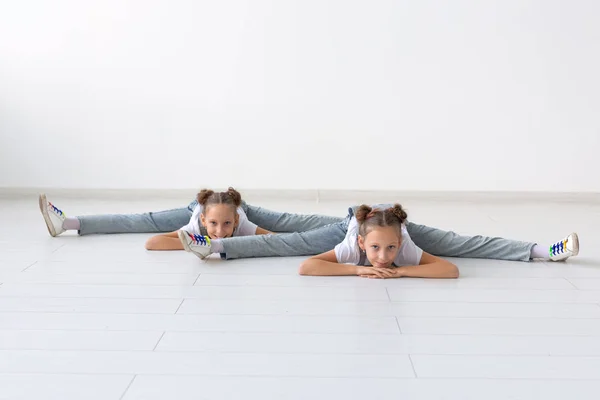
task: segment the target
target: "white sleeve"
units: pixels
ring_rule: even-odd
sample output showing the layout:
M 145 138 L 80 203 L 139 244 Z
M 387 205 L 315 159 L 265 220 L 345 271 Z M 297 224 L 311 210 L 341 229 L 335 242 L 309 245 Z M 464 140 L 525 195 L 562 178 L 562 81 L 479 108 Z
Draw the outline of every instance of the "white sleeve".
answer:
M 184 230 L 190 233 L 196 234 L 200 234 L 199 225 L 199 217 L 201 213 L 201 207 L 202 206 L 198 205 L 194 208 L 192 215 L 188 224 L 180 228 L 179 230 Z
M 258 226 L 250 221 L 245 213 L 241 207 L 238 209 L 239 221 L 238 226 L 236 230 L 235 236 L 249 236 L 256 235 L 256 231 Z
M 357 265 L 360 261 L 360 250 L 357 242 L 357 238 L 358 226 L 354 217 L 349 224 L 348 230 L 344 239 L 342 242 L 335 246 L 334 250 L 338 263 L 347 264 L 352 264 Z
M 396 259 L 394 260 L 394 264 L 399 267 L 402 266 L 412 266 L 419 265 L 423 252 L 412 240 L 404 225 L 402 228 L 402 243 Z

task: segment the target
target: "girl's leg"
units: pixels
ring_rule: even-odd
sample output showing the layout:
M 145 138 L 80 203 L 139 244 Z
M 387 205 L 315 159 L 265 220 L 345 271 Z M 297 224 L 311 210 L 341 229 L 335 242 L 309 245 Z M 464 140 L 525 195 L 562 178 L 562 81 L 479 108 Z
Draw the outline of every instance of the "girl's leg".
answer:
M 155 212 L 150 212 L 138 214 L 125 214 L 81 216 L 76 217 L 80 223 L 80 227 L 78 231 L 79 235 L 98 234 L 133 233 L 155 233 L 176 231 L 189 222 L 192 212 L 188 207 Z
M 535 243 L 507 239 L 499 237 L 475 236 L 463 236 L 451 231 L 445 231 L 423 225 L 413 224 L 409 220 L 406 224 L 409 234 L 416 245 L 426 252 L 437 256 L 448 257 L 478 258 L 519 261 L 529 261 L 535 258 L 557 261 L 561 261 L 578 254 L 579 250 L 579 242 L 576 232 L 557 242 L 546 246 L 540 246 Z M 390 207 L 393 204 L 380 204 L 375 207 L 385 208 Z
M 261 257 L 292 256 L 302 256 L 319 254 L 333 249 L 336 245 L 344 240 L 346 233 L 348 224 L 348 220 L 346 219 L 335 223 L 304 232 L 285 233 L 272 235 L 262 235 L 226 238 L 217 240 L 223 247 L 221 257 L 227 259 Z
M 437 256 L 492 259 L 520 261 L 528 261 L 532 258 L 531 253 L 535 243 L 525 242 L 506 239 L 498 237 L 474 236 L 463 236 L 451 231 L 446 231 L 422 225 L 407 222 L 406 226 L 410 236 L 416 245 L 426 252 Z
M 243 202 L 242 207 L 246 214 L 249 220 L 264 229 L 274 232 L 303 232 L 339 222 L 344 220 L 344 218 L 314 214 L 295 214 L 284 212 L 285 213 L 268 210 L 261 207 L 253 206 Z
M 96 234 L 129 233 L 168 232 L 177 230 L 188 223 L 193 210 L 197 203 L 194 201 L 187 207 L 164 211 L 139 214 L 82 216 L 67 218 L 63 212 L 47 200 L 45 195 L 40 195 L 39 202 L 40 208 L 50 234 L 56 236 L 68 229 L 77 229 L 80 235 Z

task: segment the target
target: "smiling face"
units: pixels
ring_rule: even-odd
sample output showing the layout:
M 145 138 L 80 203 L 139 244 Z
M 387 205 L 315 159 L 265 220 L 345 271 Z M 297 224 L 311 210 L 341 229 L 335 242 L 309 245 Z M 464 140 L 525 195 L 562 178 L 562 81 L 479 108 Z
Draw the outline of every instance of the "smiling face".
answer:
M 215 204 L 206 207 L 200 217 L 201 223 L 207 230 L 208 236 L 212 239 L 231 237 L 239 222 L 239 216 L 235 207 L 228 204 Z
M 358 241 L 359 247 L 366 252 L 367 258 L 373 267 L 391 268 L 400 248 L 401 242 L 401 236 L 399 236 L 398 228 L 394 226 L 389 226 L 381 227 L 379 226 L 374 228 L 364 236 L 358 235 Z

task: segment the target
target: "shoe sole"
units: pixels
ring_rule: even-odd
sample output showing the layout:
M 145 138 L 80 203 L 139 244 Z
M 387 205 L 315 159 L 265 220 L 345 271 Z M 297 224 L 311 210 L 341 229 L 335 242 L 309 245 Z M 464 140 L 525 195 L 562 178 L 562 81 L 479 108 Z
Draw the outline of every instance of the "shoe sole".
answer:
M 45 194 L 40 194 L 39 197 L 39 206 L 45 222 L 49 233 L 52 237 L 56 237 L 56 231 L 55 231 L 51 220 L 47 210 L 48 205 L 47 201 L 46 196 Z
M 187 234 L 185 231 L 181 230 L 180 229 L 177 233 L 179 239 L 182 244 L 183 248 L 186 252 L 191 252 L 191 248 L 189 246 L 187 239 Z
M 579 239 L 577 233 L 573 232 L 570 236 L 572 237 L 573 241 L 573 245 L 572 256 L 577 256 L 579 252 Z

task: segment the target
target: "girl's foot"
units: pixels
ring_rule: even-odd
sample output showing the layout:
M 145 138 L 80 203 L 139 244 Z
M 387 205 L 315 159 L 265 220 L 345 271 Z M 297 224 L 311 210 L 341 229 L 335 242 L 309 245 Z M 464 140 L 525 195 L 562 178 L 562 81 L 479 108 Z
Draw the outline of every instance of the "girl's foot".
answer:
M 204 236 L 190 233 L 183 230 L 178 230 L 178 236 L 182 244 L 185 251 L 191 252 L 197 256 L 201 259 L 205 259 L 207 257 L 212 253 L 211 248 L 211 240 L 208 236 Z
M 54 237 L 64 232 L 63 223 L 66 218 L 65 214 L 51 203 L 47 201 L 45 194 L 39 194 L 39 206 L 48 230 L 50 235 Z
M 549 248 L 549 254 L 550 260 L 555 261 L 563 261 L 573 256 L 577 256 L 579 252 L 579 241 L 577 233 L 572 233 L 564 239 L 553 244 Z

